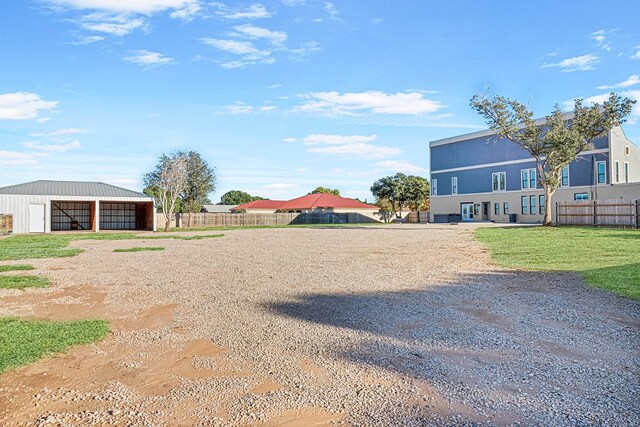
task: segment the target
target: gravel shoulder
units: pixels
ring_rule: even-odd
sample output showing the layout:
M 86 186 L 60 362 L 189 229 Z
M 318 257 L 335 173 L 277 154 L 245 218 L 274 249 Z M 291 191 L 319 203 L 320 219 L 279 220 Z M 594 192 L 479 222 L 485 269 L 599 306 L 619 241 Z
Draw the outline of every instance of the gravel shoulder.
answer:
M 406 225 L 341 228 L 230 230 L 220 239 L 163 240 L 164 252 L 113 253 L 113 248 L 147 247 L 150 241 L 79 241 L 71 244 L 86 251 L 75 257 L 29 261 L 54 284 L 50 289 L 0 290 L 0 315 L 68 319 L 100 317 L 110 319 L 113 331 L 105 341 L 40 361 L 0 376 L 0 418 L 4 425 L 262 425 L 266 426 L 351 425 L 640 425 L 640 304 L 584 285 L 576 274 L 515 271 L 493 266 L 486 250 L 472 236 L 474 225 Z

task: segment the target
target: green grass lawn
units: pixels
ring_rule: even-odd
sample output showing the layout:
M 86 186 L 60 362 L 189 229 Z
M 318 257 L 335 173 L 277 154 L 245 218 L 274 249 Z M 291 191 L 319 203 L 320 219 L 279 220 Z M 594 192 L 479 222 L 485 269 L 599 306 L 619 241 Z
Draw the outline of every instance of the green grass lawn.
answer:
M 86 344 L 98 341 L 104 338 L 109 331 L 108 323 L 104 320 L 58 321 L 23 320 L 15 318 L 0 318 L 0 373 L 10 370 L 37 360 L 42 357 L 55 353 L 66 351 L 69 347 L 80 344 Z
M 31 287 L 47 287 L 51 284 L 48 279 L 43 277 L 29 275 L 25 276 L 11 275 L 0 275 L 0 289 L 21 289 Z
M 610 290 L 632 299 L 640 299 L 640 231 L 633 230 L 581 227 L 506 227 L 504 228 L 480 228 L 476 230 L 476 237 L 490 248 L 493 259 L 502 266 L 534 270 L 561 271 L 575 271 L 581 273 L 587 283 L 593 286 Z
M 120 253 L 134 252 L 149 251 L 161 251 L 165 249 L 164 247 L 135 247 L 131 248 L 119 249 L 114 249 L 113 252 Z
M 192 240 L 222 237 L 222 234 L 194 236 L 184 236 L 168 234 L 152 235 L 138 235 L 131 233 L 105 233 L 103 234 L 97 233 L 81 234 L 58 234 L 36 235 L 18 235 L 0 239 L 0 261 L 5 260 L 15 260 L 39 258 L 64 257 L 70 257 L 82 252 L 80 249 L 69 248 L 69 242 L 79 240 L 138 240 L 169 239 Z
M 0 272 L 17 271 L 21 271 L 32 270 L 36 269 L 33 266 L 24 264 L 16 264 L 14 265 L 0 265 Z

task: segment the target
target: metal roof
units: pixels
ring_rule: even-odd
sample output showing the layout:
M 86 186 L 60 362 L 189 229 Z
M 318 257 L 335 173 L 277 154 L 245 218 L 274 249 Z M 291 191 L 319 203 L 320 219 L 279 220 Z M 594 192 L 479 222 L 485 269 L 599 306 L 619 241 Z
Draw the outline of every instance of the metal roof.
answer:
M 116 197 L 145 198 L 152 199 L 152 197 L 140 192 L 134 191 L 104 183 L 98 182 L 60 181 L 40 180 L 36 181 L 8 186 L 0 188 L 0 194 L 29 195 L 64 196 L 106 197 Z

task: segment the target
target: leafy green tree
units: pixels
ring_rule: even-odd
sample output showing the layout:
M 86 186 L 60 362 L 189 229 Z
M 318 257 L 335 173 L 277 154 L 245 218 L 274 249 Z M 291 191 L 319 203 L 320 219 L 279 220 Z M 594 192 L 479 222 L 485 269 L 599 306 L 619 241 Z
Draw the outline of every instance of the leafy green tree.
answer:
M 406 199 L 407 199 L 408 207 L 413 210 L 417 211 L 418 215 L 418 222 L 420 222 L 420 210 L 429 210 L 430 183 L 424 177 L 410 175 L 406 177 L 406 183 L 405 190 L 407 194 Z
M 180 197 L 187 187 L 188 179 L 187 168 L 188 168 L 186 159 L 178 153 L 174 153 L 167 155 L 163 153 L 159 158 L 154 170 L 144 175 L 143 179 L 146 193 L 154 195 L 162 211 L 165 221 L 165 231 L 169 231 L 171 221 Z
M 489 127 L 498 136 L 513 142 L 527 151 L 536 161 L 537 176 L 538 182 L 543 186 L 546 199 L 543 225 L 551 225 L 551 198 L 559 186 L 562 169 L 578 157 L 580 152 L 592 149 L 594 139 L 605 136 L 609 130 L 622 124 L 630 113 L 635 101 L 612 93 L 602 105 L 595 103 L 589 107 L 584 106 L 582 99 L 575 99 L 573 115 L 565 115 L 557 104 L 552 113 L 540 121 L 534 120 L 532 111 L 526 106 L 518 101 L 499 96 L 489 99 L 483 96 L 477 95 L 472 98 L 470 103 L 471 107 L 484 117 Z
M 409 195 L 408 191 L 408 177 L 401 173 L 394 174 L 396 175 L 384 177 L 374 182 L 370 189 L 371 193 L 376 197 L 377 203 L 384 199 L 390 204 L 392 211 L 396 214 L 396 218 L 401 218 L 402 214 L 402 210 L 407 204 Z
M 209 204 L 210 200 L 208 194 L 215 191 L 215 180 L 216 182 L 215 168 L 208 165 L 207 161 L 203 159 L 199 153 L 194 151 L 180 151 L 175 154 L 182 157 L 186 160 L 187 176 L 187 183 L 185 188 L 181 194 L 182 207 L 188 214 L 188 226 L 191 226 L 191 214 L 195 212 L 200 212 L 203 204 Z
M 331 189 L 326 187 L 318 186 L 317 188 L 313 190 L 310 194 L 323 194 L 321 193 L 331 194 L 336 196 L 340 196 L 340 191 L 337 189 Z
M 259 200 L 265 200 L 264 198 L 257 196 L 253 196 L 248 193 L 242 191 L 236 190 L 232 190 L 222 195 L 221 200 L 219 204 L 226 205 L 241 205 L 252 201 Z

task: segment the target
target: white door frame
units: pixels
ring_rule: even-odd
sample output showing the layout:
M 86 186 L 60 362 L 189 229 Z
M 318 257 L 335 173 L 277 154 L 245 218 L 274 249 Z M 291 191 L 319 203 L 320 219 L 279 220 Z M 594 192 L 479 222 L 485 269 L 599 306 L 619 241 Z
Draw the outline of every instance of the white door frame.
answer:
M 29 233 L 44 233 L 46 229 L 46 205 L 38 203 L 29 203 Z
M 463 221 L 474 221 L 473 211 L 474 207 L 473 203 L 461 203 L 460 205 L 461 219 Z M 465 207 L 466 209 L 466 216 L 465 213 Z

